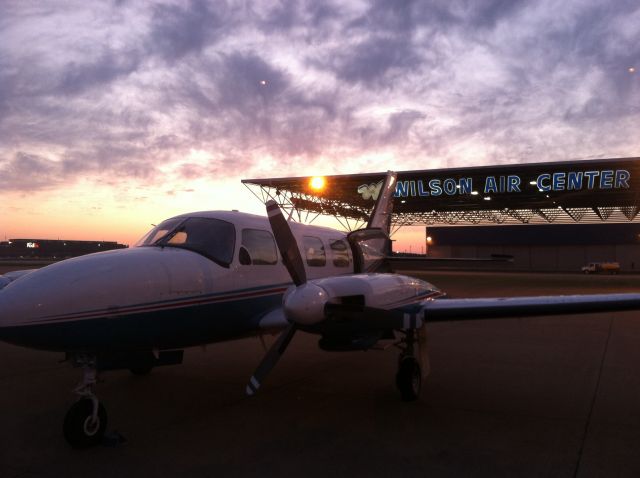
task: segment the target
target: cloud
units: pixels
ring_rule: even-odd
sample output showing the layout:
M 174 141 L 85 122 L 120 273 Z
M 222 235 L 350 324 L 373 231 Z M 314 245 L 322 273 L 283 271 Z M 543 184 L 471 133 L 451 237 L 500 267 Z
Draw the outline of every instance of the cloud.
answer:
M 160 4 L 153 6 L 150 19 L 151 29 L 149 40 L 149 47 L 152 52 L 158 54 L 171 65 L 190 53 L 199 53 L 209 44 L 221 35 L 225 21 L 226 3 L 222 2 L 209 3 L 203 0 L 192 0 L 186 4 Z
M 64 182 L 63 167 L 60 163 L 35 155 L 22 152 L 18 152 L 13 158 L 9 159 L 0 160 L 0 189 L 7 192 L 16 191 L 25 191 L 47 189 L 51 189 L 59 186 Z
M 405 141 L 409 139 L 409 131 L 416 121 L 423 119 L 427 116 L 421 112 L 413 110 L 407 110 L 392 114 L 388 119 L 389 128 L 384 137 L 385 143 L 396 143 L 400 141 Z
M 73 62 L 66 64 L 61 74 L 61 79 L 54 92 L 69 95 L 77 95 L 84 92 L 88 89 L 103 86 L 107 86 L 122 77 L 125 77 L 138 69 L 139 62 L 138 53 L 134 51 L 122 52 L 105 51 L 94 61 L 88 63 L 80 64 Z
M 452 1 L 294 2 L 253 2 L 166 1 L 154 3 L 120 2 L 78 2 L 43 8 L 14 2 L 0 20 L 0 159 L 0 184 L 4 188 L 31 190 L 59 187 L 81 180 L 115 183 L 121 178 L 175 192 L 181 188 L 170 181 L 246 176 L 303 174 L 307 167 L 336 173 L 358 167 L 411 169 L 419 167 L 567 159 L 594 156 L 637 155 L 640 146 L 637 131 L 640 120 L 640 75 L 628 72 L 630 66 L 640 67 L 640 8 L 634 0 L 609 3 L 594 0 L 563 2 Z M 203 151 L 205 159 L 192 159 L 193 151 Z
M 383 36 L 373 36 L 356 45 L 345 53 L 338 57 L 337 62 L 333 67 L 340 78 L 350 82 L 361 82 L 367 84 L 378 81 L 384 80 L 383 83 L 388 84 L 393 83 L 401 73 L 413 67 L 418 68 L 422 60 L 414 51 L 412 44 L 407 38 Z

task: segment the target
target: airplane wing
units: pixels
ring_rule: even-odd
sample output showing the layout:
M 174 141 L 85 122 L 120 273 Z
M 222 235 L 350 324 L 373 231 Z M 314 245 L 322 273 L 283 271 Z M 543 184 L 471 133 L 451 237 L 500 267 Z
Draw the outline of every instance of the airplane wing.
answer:
M 501 298 L 437 299 L 422 302 L 420 307 L 427 322 L 472 320 L 494 318 L 524 317 L 550 315 L 574 314 L 636 310 L 640 309 L 640 293 L 625 293 L 623 294 L 602 294 L 580 295 L 516 297 Z

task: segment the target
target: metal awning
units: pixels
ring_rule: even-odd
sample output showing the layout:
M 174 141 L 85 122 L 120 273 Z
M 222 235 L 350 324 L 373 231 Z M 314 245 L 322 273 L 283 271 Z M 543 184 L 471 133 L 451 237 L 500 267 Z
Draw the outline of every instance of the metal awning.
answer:
M 399 171 L 394 208 L 393 221 L 396 226 L 404 225 L 467 224 L 613 222 L 626 222 L 636 220 L 640 207 L 640 157 L 524 164 L 503 164 L 494 166 L 405 171 Z M 356 229 L 367 219 L 373 206 L 376 186 L 384 179 L 386 172 L 324 176 L 324 188 L 313 189 L 310 176 L 283 178 L 246 179 L 242 181 L 262 201 L 273 199 L 301 221 L 312 221 L 317 214 L 335 216 L 347 229 Z

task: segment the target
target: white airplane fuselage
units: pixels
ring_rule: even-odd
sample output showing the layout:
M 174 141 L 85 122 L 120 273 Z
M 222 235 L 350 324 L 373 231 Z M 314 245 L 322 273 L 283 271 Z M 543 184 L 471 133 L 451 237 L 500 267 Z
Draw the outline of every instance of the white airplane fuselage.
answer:
M 168 219 L 176 224 L 189 219 L 195 231 L 203 231 L 207 221 L 213 220 L 222 227 L 219 233 L 207 238 L 206 244 L 219 242 L 214 251 L 181 247 L 179 232 L 165 245 L 149 244 L 127 249 L 93 254 L 65 260 L 24 275 L 0 290 L 0 340 L 35 348 L 72 352 L 77 351 L 172 349 L 227 340 L 257 334 L 266 329 L 263 320 L 268 313 L 282 307 L 283 296 L 292 283 L 273 238 L 268 218 L 237 212 L 199 212 Z M 309 280 L 333 277 L 329 289 L 339 282 L 342 295 L 364 294 L 371 305 L 405 304 L 437 292 L 429 283 L 401 276 L 348 275 L 354 272 L 353 257 L 344 233 L 333 229 L 292 223 L 291 228 L 301 249 Z M 153 237 L 148 236 L 141 241 L 153 242 Z

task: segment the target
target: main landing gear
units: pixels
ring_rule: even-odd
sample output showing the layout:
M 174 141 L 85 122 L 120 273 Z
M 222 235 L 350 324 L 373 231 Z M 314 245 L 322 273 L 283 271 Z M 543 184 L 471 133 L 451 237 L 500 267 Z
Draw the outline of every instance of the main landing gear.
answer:
M 102 440 L 106 429 L 107 421 L 107 416 L 105 408 L 99 401 L 94 392 L 97 377 L 96 356 L 85 354 L 74 355 L 74 364 L 82 368 L 83 378 L 74 391 L 80 398 L 68 411 L 65 417 L 63 429 L 65 439 L 73 448 L 84 448 L 99 444 Z
M 401 351 L 398 363 L 398 369 L 396 375 L 396 386 L 400 393 L 403 401 L 414 401 L 419 398 L 423 379 L 426 378 L 429 372 L 429 364 L 426 345 L 426 329 L 424 326 L 418 330 L 412 329 L 402 330 L 401 332 L 404 336 L 396 345 Z

